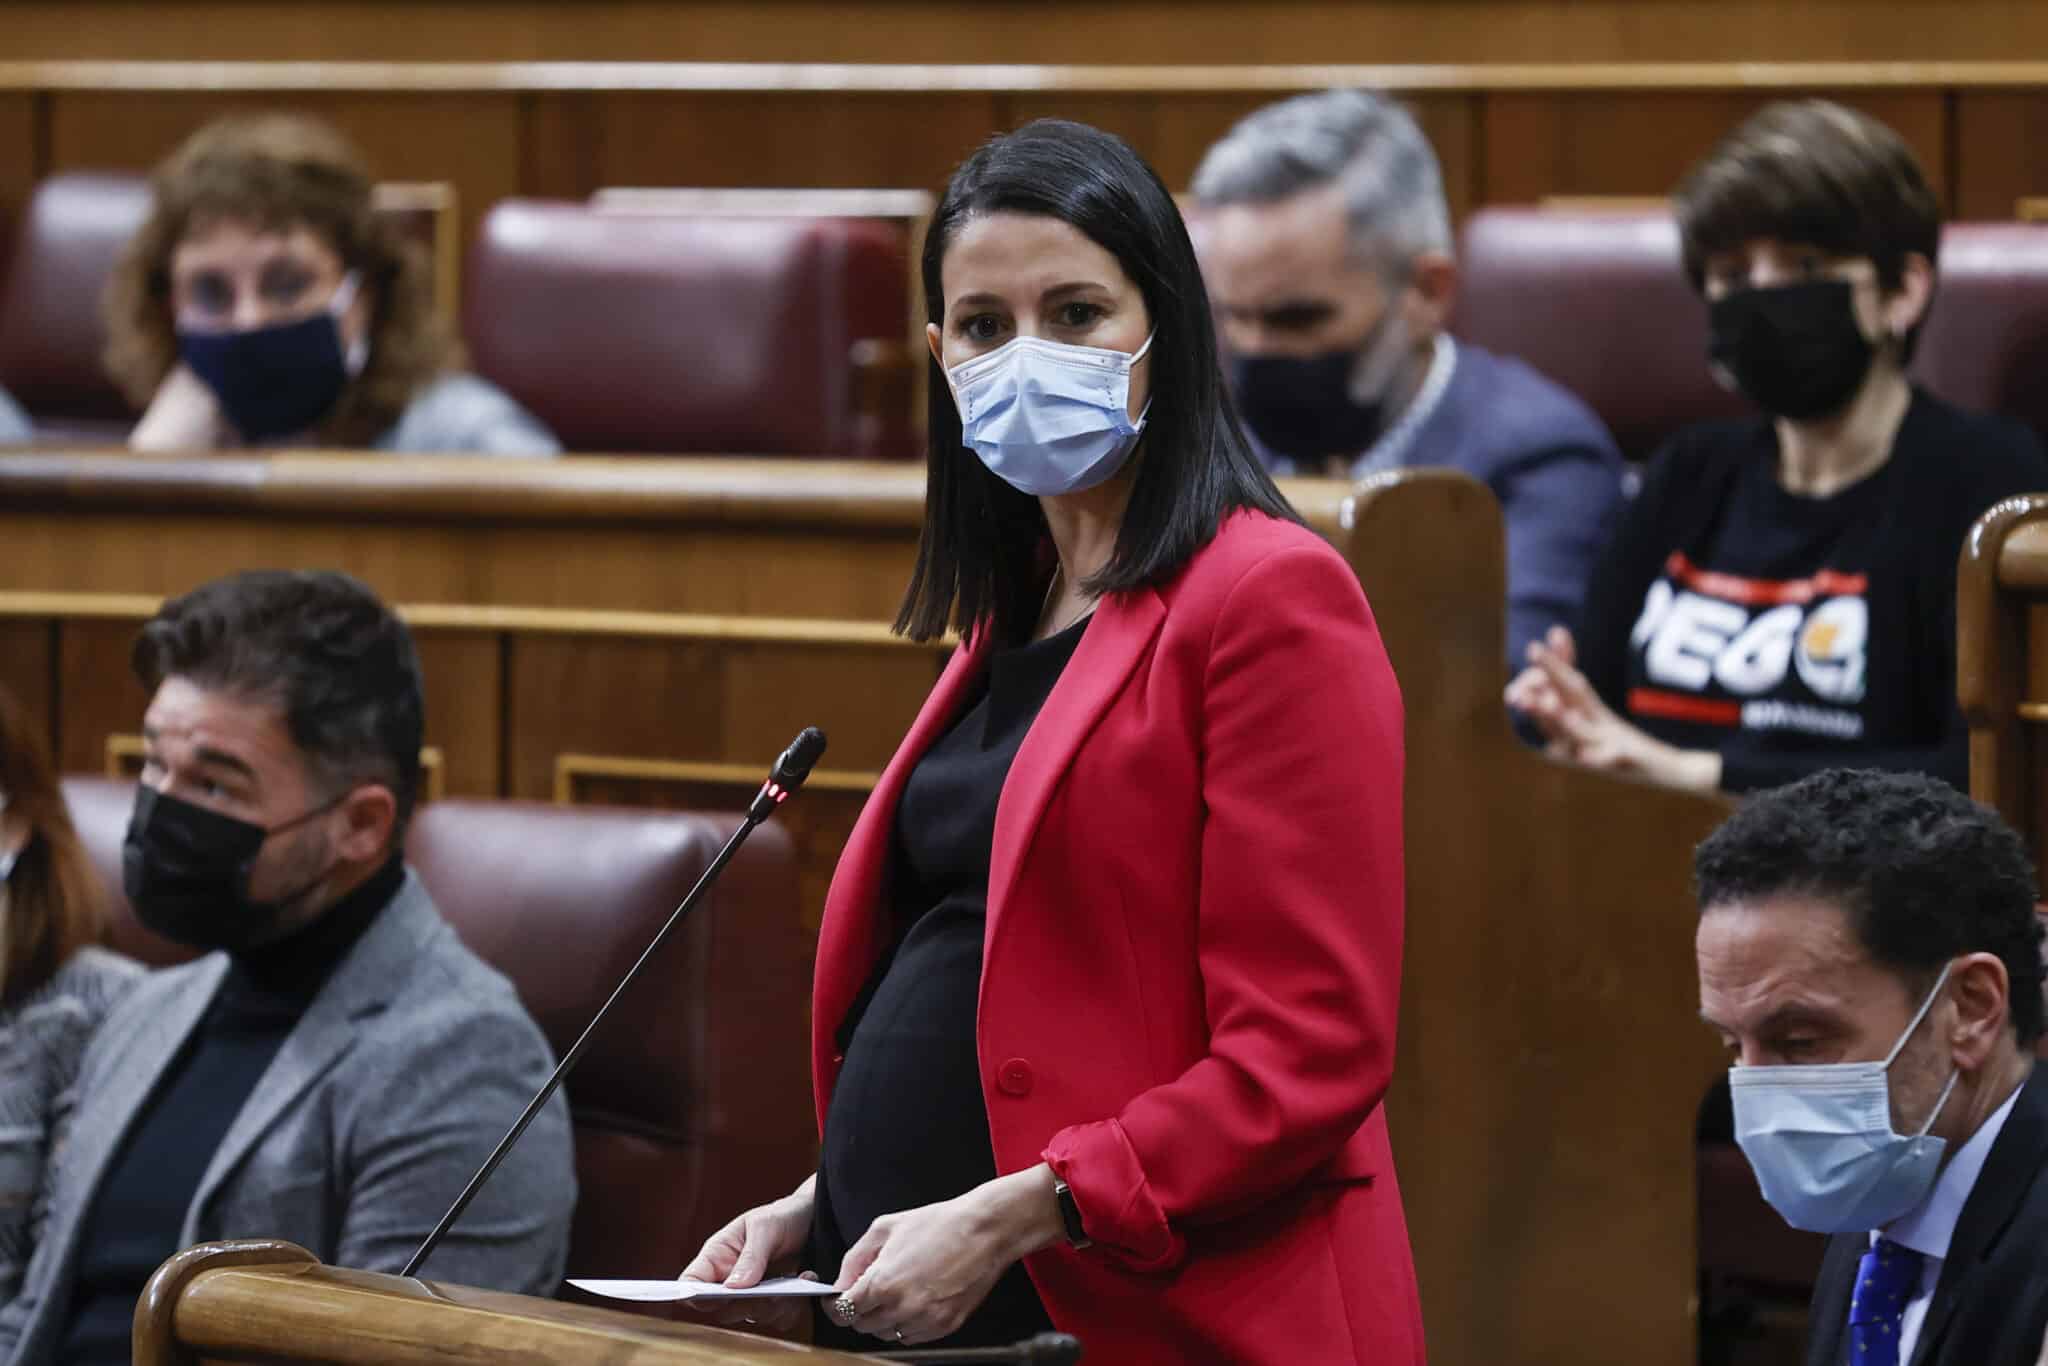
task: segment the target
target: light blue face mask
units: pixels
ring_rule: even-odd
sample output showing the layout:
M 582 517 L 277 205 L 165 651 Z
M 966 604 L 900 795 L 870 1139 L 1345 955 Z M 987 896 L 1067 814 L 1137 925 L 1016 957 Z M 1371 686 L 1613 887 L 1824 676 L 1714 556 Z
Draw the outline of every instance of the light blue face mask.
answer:
M 961 419 L 964 442 L 992 472 L 1027 495 L 1042 496 L 1078 492 L 1106 482 L 1124 466 L 1145 424 L 1145 411 L 1133 422 L 1128 413 L 1131 368 L 1150 349 L 1151 335 L 1134 354 L 1021 336 L 990 352 L 963 362 L 946 372 Z
M 1795 1228 L 1827 1233 L 1862 1232 L 1880 1228 L 1922 1203 L 1935 1180 L 1946 1141 L 1928 1133 L 1960 1077 L 1954 1071 L 1920 1131 L 1907 1137 L 1893 1132 L 1887 1071 L 1937 999 L 1949 973 L 1946 968 L 1889 1054 L 1881 1061 L 1818 1065 L 1733 1067 L 1730 1072 L 1736 1135 L 1768 1202 Z

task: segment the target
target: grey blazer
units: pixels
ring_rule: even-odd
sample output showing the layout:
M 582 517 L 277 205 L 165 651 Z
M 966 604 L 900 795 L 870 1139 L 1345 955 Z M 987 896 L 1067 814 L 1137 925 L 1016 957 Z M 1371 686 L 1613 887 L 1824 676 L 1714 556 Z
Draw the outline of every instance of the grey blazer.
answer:
M 181 1245 L 223 1238 L 269 1236 L 297 1242 L 330 1265 L 396 1274 L 552 1068 L 551 1051 L 506 980 L 462 945 L 410 870 L 402 888 L 322 988 L 236 1115 L 189 1205 Z M 108 1018 L 82 1061 L 72 1137 L 55 1161 L 48 1223 L 18 1297 L 0 1313 L 0 1349 L 17 1366 L 53 1360 L 66 1326 L 84 1216 L 136 1115 L 213 1000 L 228 968 L 225 955 L 216 954 L 150 977 Z M 553 1293 L 563 1273 L 575 1188 L 567 1104 L 558 1092 L 422 1270 L 432 1279 L 527 1293 Z

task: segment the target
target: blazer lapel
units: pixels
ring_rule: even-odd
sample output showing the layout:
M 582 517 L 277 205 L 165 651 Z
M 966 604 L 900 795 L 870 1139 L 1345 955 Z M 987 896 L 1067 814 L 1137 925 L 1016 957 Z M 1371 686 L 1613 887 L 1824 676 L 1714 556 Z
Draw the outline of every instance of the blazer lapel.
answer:
M 1833 1236 L 1828 1242 L 1809 1315 L 1806 1366 L 1838 1366 L 1844 1359 L 1844 1340 L 1853 1285 L 1866 1241 L 1864 1235 Z
M 827 1030 L 835 1029 L 861 988 L 879 950 L 876 942 L 877 910 L 887 867 L 897 805 L 910 773 L 952 722 L 971 684 L 986 669 L 991 643 L 985 630 L 956 650 L 860 812 L 830 886 L 821 928 L 814 1007 Z
M 1086 738 L 1118 695 L 1165 620 L 1165 605 L 1150 588 L 1104 597 L 1074 654 L 1032 724 L 1013 763 L 999 799 L 991 859 L 985 945 L 991 946 L 1024 860 L 1055 789 Z
M 215 997 L 229 965 L 225 955 L 215 954 L 182 970 L 190 975 L 145 1025 L 121 1039 L 106 1074 L 87 1079 L 96 1095 L 81 1095 L 78 1118 L 90 1121 L 105 1113 L 115 1122 L 74 1123 L 59 1163 L 59 1182 L 47 1226 L 67 1241 L 56 1265 L 68 1264 L 82 1229 L 82 1216 L 96 1196 L 112 1162 L 161 1077 L 184 1046 Z
M 2035 1065 L 1988 1156 L 1958 1220 L 1909 1366 L 1918 1366 L 1930 1360 L 1959 1304 L 2023 1203 L 2027 1191 L 2048 1159 L 2048 1069 Z
M 197 1240 L 203 1211 L 254 1146 L 353 1045 L 356 1037 L 355 1022 L 384 1008 L 398 991 L 416 957 L 419 941 L 432 911 L 417 875 L 408 870 L 402 889 L 343 960 L 291 1032 L 237 1114 L 209 1164 L 187 1212 L 182 1238 L 188 1245 Z

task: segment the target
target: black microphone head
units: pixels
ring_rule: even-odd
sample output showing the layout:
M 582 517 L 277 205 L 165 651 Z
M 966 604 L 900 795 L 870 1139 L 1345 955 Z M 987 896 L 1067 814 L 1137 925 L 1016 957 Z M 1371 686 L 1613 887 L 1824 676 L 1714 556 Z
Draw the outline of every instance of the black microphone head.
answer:
M 1083 1348 L 1081 1342 L 1072 1335 L 1059 1332 L 1046 1332 L 1018 1344 L 1018 1349 L 1024 1354 L 1022 1360 L 1034 1366 L 1070 1366 L 1083 1360 Z
M 817 761 L 825 751 L 828 742 L 825 734 L 816 727 L 806 727 L 776 761 L 771 774 L 771 782 L 790 792 L 797 790 L 806 780 Z

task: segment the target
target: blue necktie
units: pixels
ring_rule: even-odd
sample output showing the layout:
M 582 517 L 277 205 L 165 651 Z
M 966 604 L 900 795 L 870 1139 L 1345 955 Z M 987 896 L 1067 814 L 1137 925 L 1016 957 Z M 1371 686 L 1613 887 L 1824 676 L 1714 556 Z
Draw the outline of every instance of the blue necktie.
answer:
M 1882 1238 L 1861 1258 L 1849 1316 L 1850 1366 L 1900 1366 L 1900 1329 L 1904 1309 L 1918 1289 L 1924 1257 L 1917 1251 Z

